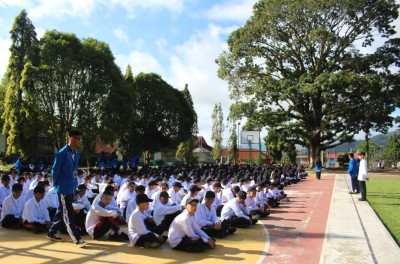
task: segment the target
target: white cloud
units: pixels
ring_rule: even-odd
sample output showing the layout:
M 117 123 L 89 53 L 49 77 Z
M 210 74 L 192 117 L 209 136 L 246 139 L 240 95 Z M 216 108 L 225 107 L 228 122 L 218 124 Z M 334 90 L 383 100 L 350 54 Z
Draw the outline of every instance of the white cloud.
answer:
M 6 38 L 4 39 L 0 39 L 0 51 L 1 49 L 0 56 L 0 77 L 2 77 L 6 70 L 8 63 L 10 53 L 9 50 L 11 43 L 10 39 Z
M 121 54 L 116 54 L 116 62 L 121 68 L 123 72 L 125 72 L 126 66 L 130 64 L 135 75 L 139 73 L 142 72 L 150 73 L 148 72 L 154 72 L 158 74 L 163 75 L 164 72 L 162 67 L 158 61 L 150 54 L 143 52 L 135 50 L 127 55 Z
M 77 16 L 82 17 L 88 17 L 92 12 L 96 4 L 95 0 L 38 0 L 34 1 L 27 1 L 31 2 L 30 7 L 28 10 L 29 15 L 34 18 L 49 17 Z
M 215 5 L 209 9 L 206 13 L 206 17 L 212 20 L 219 21 L 232 21 L 243 22 L 247 20 L 252 14 L 253 6 L 257 0 L 237 0 L 235 1 L 228 1 L 224 3 Z
M 118 6 L 123 8 L 132 16 L 134 16 L 134 12 L 139 8 L 144 9 L 166 9 L 172 11 L 177 11 L 179 12 L 183 10 L 184 4 L 184 0 L 111 0 L 111 4 L 114 6 Z
M 0 0 L 0 6 L 22 6 L 24 5 L 24 1 L 22 0 Z
M 124 30 L 120 28 L 115 28 L 113 32 L 116 37 L 121 41 L 126 42 L 128 42 L 129 39 L 128 36 Z

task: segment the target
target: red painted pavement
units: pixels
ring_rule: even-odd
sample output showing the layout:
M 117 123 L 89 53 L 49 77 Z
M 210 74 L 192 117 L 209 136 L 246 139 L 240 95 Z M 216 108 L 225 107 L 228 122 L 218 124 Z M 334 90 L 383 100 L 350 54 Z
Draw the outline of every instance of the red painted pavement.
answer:
M 325 231 L 329 210 L 334 182 L 334 175 L 324 175 L 320 181 L 316 180 L 312 174 L 308 179 L 300 183 L 286 187 L 285 190 L 288 194 L 289 202 L 282 202 L 279 208 L 273 209 L 271 214 L 267 219 L 263 221 L 265 228 L 269 231 L 270 246 L 266 255 L 261 263 L 293 264 L 291 263 L 302 264 L 318 264 L 325 236 Z

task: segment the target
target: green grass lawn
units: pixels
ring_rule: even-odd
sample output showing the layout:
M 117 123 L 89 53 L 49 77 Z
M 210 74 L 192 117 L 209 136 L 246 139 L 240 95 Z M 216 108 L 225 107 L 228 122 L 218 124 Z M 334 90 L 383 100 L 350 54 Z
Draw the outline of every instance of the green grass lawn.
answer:
M 372 177 L 367 183 L 367 198 L 370 204 L 380 217 L 392 234 L 396 239 L 398 244 L 400 245 L 400 177 Z

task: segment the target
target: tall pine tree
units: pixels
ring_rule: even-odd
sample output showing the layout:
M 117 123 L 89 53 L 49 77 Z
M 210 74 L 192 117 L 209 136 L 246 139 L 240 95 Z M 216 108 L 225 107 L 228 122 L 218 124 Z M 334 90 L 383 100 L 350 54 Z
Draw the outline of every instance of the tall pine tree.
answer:
M 213 159 L 218 162 L 220 161 L 222 154 L 222 139 L 223 141 L 222 134 L 224 129 L 223 122 L 223 115 L 221 103 L 214 105 L 212 116 L 213 125 L 212 126 L 212 133 L 211 137 L 213 144 Z
M 10 32 L 12 43 L 10 49 L 10 55 L 8 67 L 6 73 L 6 87 L 4 103 L 4 111 L 2 115 L 3 122 L 3 133 L 7 139 L 7 148 L 6 152 L 8 155 L 15 154 L 20 154 L 24 156 L 29 155 L 30 146 L 33 141 L 33 137 L 38 133 L 31 127 L 32 116 L 32 112 L 25 99 L 26 91 L 21 87 L 20 82 L 22 78 L 22 73 L 26 64 L 30 64 L 37 65 L 39 61 L 38 42 L 34 26 L 28 17 L 26 11 L 22 10 L 15 20 Z

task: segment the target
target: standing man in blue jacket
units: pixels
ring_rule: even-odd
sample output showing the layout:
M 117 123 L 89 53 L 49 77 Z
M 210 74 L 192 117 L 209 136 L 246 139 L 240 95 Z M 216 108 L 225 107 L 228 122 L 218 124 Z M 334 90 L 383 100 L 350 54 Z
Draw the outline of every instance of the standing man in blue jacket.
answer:
M 65 225 L 67 231 L 73 242 L 79 246 L 84 246 L 85 242 L 81 238 L 81 232 L 75 222 L 75 214 L 72 205 L 75 190 L 78 184 L 75 175 L 75 173 L 79 165 L 79 153 L 77 152 L 80 146 L 81 140 L 81 133 L 76 130 L 70 130 L 68 137 L 68 143 L 56 153 L 51 172 L 52 174 L 54 187 L 57 191 L 59 200 L 59 207 L 54 218 L 52 225 L 49 230 L 48 235 L 49 239 L 56 241 L 62 240 L 60 237 L 56 236 L 57 232 Z
M 349 153 L 348 158 L 349 156 L 349 160 L 348 171 L 351 181 L 352 188 L 352 192 L 350 192 L 350 194 L 354 194 L 359 193 L 359 183 L 357 178 L 358 174 L 358 166 L 359 168 L 358 160 L 355 158 L 353 153 Z

